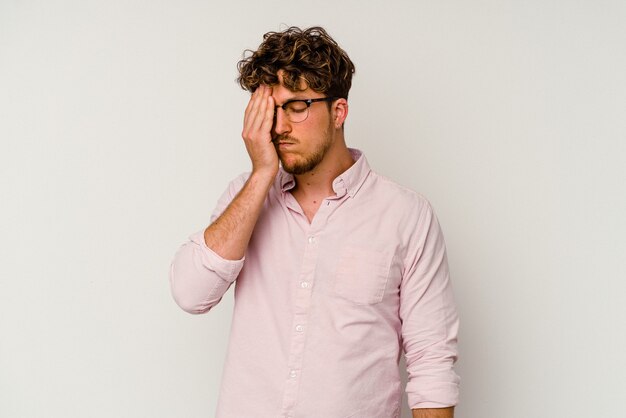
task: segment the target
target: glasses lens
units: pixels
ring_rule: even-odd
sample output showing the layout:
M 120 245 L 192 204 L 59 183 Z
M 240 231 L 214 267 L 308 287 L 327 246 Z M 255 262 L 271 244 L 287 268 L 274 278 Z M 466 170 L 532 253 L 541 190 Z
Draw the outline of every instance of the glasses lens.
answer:
M 306 103 L 298 101 L 296 102 L 292 102 L 288 103 L 286 107 L 285 112 L 290 121 L 294 123 L 302 122 L 307 118 L 308 114 L 308 107 Z

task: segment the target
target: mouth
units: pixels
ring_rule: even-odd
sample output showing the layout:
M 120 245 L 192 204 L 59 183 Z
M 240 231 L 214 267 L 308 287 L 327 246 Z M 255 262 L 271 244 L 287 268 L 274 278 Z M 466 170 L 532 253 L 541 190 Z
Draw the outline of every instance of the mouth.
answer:
M 287 149 L 296 145 L 296 143 L 292 141 L 286 140 L 283 138 L 278 137 L 273 140 L 275 146 L 280 149 Z
M 295 145 L 294 143 L 286 142 L 278 142 L 277 145 L 278 148 L 282 150 L 288 149 L 294 146 Z

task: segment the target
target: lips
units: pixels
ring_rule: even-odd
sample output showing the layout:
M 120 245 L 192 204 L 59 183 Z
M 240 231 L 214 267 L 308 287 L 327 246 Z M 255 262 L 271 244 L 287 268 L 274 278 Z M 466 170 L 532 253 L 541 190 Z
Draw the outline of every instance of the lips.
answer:
M 290 138 L 278 136 L 273 141 L 276 147 L 281 148 L 288 148 L 295 145 L 297 143 L 294 141 L 288 139 Z
M 298 142 L 298 141 L 291 137 L 287 135 L 277 135 L 271 140 L 276 144 L 294 144 Z
M 277 135 L 273 139 L 274 145 L 277 151 L 283 153 L 287 153 L 294 152 L 299 141 L 294 138 L 287 135 Z

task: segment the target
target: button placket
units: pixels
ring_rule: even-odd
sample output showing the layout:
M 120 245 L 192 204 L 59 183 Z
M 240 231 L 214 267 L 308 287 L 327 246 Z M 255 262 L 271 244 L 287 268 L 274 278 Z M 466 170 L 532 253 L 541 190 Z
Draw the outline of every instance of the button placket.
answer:
M 294 315 L 292 319 L 292 329 L 291 342 L 288 360 L 287 378 L 285 384 L 282 406 L 284 414 L 292 414 L 297 401 L 298 388 L 300 384 L 304 353 L 305 341 L 308 333 L 306 332 L 309 313 L 311 305 L 312 292 L 315 270 L 318 254 L 318 238 L 312 227 L 311 232 L 304 236 L 305 245 L 299 279 L 295 284 Z

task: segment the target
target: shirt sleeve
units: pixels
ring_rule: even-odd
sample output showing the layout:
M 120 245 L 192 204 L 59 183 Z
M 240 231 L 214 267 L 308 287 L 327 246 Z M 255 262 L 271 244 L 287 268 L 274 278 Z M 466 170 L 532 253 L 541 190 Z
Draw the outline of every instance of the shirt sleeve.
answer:
M 207 312 L 220 301 L 227 290 L 236 279 L 244 264 L 245 257 L 239 260 L 228 260 L 223 258 L 208 247 L 204 239 L 204 228 L 189 236 L 176 253 L 170 265 L 169 279 L 171 292 L 174 300 L 184 311 L 194 314 L 199 314 Z M 210 220 L 211 224 L 217 219 L 230 203 L 243 186 L 249 174 L 243 174 L 231 182 L 220 198 Z
M 400 317 L 402 321 L 402 334 L 408 377 L 406 389 L 408 397 L 408 404 L 411 409 L 451 407 L 458 403 L 460 379 L 453 369 L 457 356 L 457 337 L 459 321 L 453 298 L 444 239 L 438 220 L 430 204 L 426 202 L 419 214 L 415 228 L 414 240 L 404 265 L 405 270 L 400 289 Z

